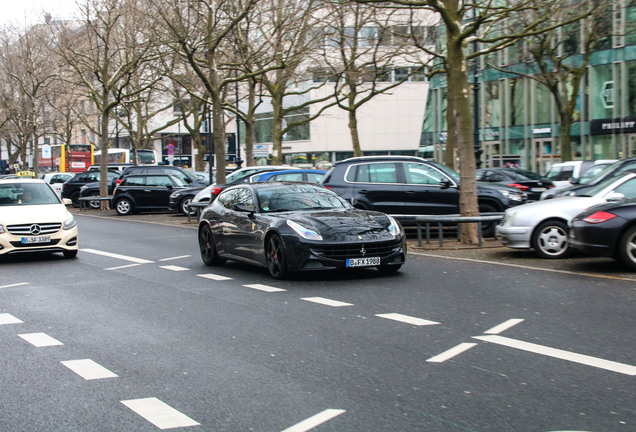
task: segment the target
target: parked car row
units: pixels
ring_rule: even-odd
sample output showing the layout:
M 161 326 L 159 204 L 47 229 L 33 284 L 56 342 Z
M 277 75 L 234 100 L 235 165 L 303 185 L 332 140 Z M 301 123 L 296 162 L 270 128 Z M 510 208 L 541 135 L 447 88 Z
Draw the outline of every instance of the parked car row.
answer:
M 636 241 L 633 231 L 636 226 L 632 205 L 636 197 L 636 170 L 621 171 L 617 169 L 617 174 L 586 188 L 584 193 L 580 192 L 547 200 L 542 200 L 507 209 L 504 217 L 496 231 L 503 244 L 514 249 L 533 249 L 541 258 L 563 258 L 569 256 L 575 248 L 589 254 L 616 257 L 632 268 L 636 268 Z M 621 167 L 628 166 L 621 163 Z

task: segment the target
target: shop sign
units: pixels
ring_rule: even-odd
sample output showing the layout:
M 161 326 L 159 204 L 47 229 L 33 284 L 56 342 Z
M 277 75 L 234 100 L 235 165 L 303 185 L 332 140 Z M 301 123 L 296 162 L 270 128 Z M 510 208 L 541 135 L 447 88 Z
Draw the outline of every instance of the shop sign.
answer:
M 550 134 L 551 132 L 551 128 L 535 128 L 532 130 L 533 134 Z
M 590 133 L 593 135 L 620 133 L 636 133 L 636 117 L 627 117 L 622 119 L 603 119 L 591 120 L 590 125 Z

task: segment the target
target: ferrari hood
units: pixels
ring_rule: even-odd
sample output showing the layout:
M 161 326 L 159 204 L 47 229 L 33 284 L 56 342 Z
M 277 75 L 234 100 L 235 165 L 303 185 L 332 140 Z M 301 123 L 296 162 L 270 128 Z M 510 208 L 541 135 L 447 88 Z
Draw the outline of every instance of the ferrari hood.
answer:
M 371 212 L 360 210 L 348 210 L 346 211 L 321 211 L 301 213 L 296 213 L 287 218 L 309 228 L 314 229 L 322 236 L 324 241 L 354 241 L 377 240 L 385 239 L 389 240 L 395 238 L 386 230 L 390 224 L 389 218 L 385 215 L 381 213 Z

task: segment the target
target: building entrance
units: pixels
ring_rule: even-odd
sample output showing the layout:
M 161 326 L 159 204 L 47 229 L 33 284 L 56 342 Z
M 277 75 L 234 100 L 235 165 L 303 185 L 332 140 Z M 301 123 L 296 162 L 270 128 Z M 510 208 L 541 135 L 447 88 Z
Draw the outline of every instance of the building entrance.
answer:
M 548 171 L 551 165 L 560 161 L 560 154 L 554 153 L 555 147 L 553 139 L 549 138 L 550 139 L 537 139 L 533 140 L 533 145 L 531 151 L 531 160 L 529 164 L 530 170 L 542 175 Z

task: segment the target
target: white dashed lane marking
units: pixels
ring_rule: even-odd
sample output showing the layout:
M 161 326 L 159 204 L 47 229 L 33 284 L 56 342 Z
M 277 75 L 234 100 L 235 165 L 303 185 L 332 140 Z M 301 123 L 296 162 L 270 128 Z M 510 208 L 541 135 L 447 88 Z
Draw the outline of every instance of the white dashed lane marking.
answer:
M 32 333 L 28 334 L 23 334 L 17 335 L 33 345 L 37 347 L 41 347 L 56 346 L 63 345 L 63 343 L 44 333 Z
M 188 271 L 189 269 L 184 267 L 172 265 L 167 265 L 169 266 L 158 266 L 161 268 L 172 271 Z
M 110 378 L 118 377 L 119 376 L 90 359 L 77 360 L 61 361 L 62 364 L 86 380 Z
M 24 322 L 8 313 L 3 313 L 1 314 L 0 315 L 0 325 L 9 324 L 20 324 Z
M 127 264 L 129 265 L 125 265 L 114 267 L 104 269 L 104 270 L 109 271 L 114 270 L 118 270 L 120 269 L 134 267 L 142 265 L 140 264 Z
M 321 297 L 308 297 L 306 298 L 301 298 L 301 300 L 303 300 L 320 304 L 334 307 L 338 307 L 353 306 L 353 304 L 325 298 Z
M 242 285 L 245 287 L 257 290 L 268 292 L 281 292 L 286 291 L 286 290 L 266 285 L 258 284 L 250 284 L 246 285 Z
M 160 429 L 166 429 L 199 425 L 199 423 L 173 408 L 156 398 L 146 398 L 142 399 L 126 400 L 120 402 L 130 409 Z
M 327 409 L 291 427 L 286 429 L 281 432 L 305 432 L 313 429 L 321 424 L 326 422 L 339 415 L 345 412 L 345 410 L 331 409 Z
M 207 274 L 200 274 L 196 275 L 199 277 L 206 278 L 212 280 L 219 281 L 232 280 L 233 278 L 220 275 L 218 275 L 209 273 Z
M 386 314 L 376 314 L 376 316 L 401 322 L 418 326 L 436 325 L 440 324 L 440 323 L 419 318 L 409 316 L 396 313 L 388 313 Z
M 446 351 L 428 359 L 427 362 L 440 363 L 450 359 L 460 354 L 477 345 L 476 343 L 462 343 Z
M 523 319 L 510 319 L 484 332 L 486 334 L 499 334 L 515 325 L 520 323 L 524 321 Z

